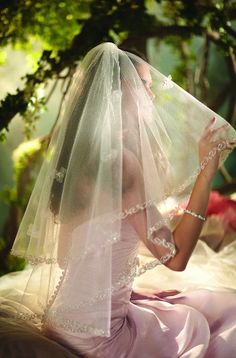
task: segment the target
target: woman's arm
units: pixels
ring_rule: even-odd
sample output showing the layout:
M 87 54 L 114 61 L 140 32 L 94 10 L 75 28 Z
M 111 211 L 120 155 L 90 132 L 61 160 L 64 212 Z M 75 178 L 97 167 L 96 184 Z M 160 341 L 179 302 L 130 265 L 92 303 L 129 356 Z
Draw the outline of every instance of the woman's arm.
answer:
M 167 262 L 166 266 L 174 270 L 180 271 L 184 270 L 195 247 L 201 231 L 204 221 L 185 213 L 173 233 L 174 240 L 177 250 L 176 256 Z M 187 208 L 188 209 L 204 217 L 207 209 L 211 189 L 211 185 L 219 165 L 220 151 L 217 151 L 215 155 L 208 163 L 198 176 L 193 189 Z M 222 142 L 216 139 L 220 132 L 225 130 L 228 124 L 224 125 L 220 128 L 214 129 L 215 122 L 215 118 L 213 118 L 205 129 L 199 143 L 199 159 L 201 163 L 209 152 Z M 228 143 L 225 149 L 227 150 L 236 142 Z
M 188 214 L 184 214 L 180 222 L 177 226 L 173 233 L 173 237 L 177 252 L 175 256 L 165 263 L 165 266 L 174 271 L 182 271 L 184 270 L 197 242 L 200 233 L 204 222 Z M 211 183 L 204 178 L 203 175 L 199 175 L 195 183 L 190 200 L 189 201 L 188 208 L 204 216 L 207 208 L 211 185 Z M 144 209 L 143 211 L 139 211 L 135 214 L 128 216 L 126 220 L 132 225 L 140 238 L 151 253 L 158 259 L 160 258 L 160 254 L 161 248 L 147 238 L 147 221 L 146 212 Z M 133 198 L 136 198 L 137 191 L 133 185 L 124 196 L 124 200 L 128 207 L 132 207 Z M 168 232 L 164 233 L 168 235 Z M 170 236 L 171 232 L 169 232 Z
M 185 268 L 198 240 L 204 221 L 185 213 L 173 233 L 173 237 L 177 251 L 176 255 L 170 260 L 166 263 L 167 267 L 173 270 L 178 271 L 183 271 Z M 200 174 L 197 179 L 194 186 L 187 208 L 202 216 L 205 216 L 208 204 L 209 197 L 211 189 L 211 181 L 206 180 L 203 174 Z
M 184 270 L 197 242 L 200 233 L 203 225 L 203 221 L 186 213 L 185 213 L 173 233 L 173 236 L 177 251 L 175 256 L 165 263 L 167 267 L 178 272 Z M 191 210 L 204 217 L 207 207 L 211 188 L 211 184 L 219 164 L 220 152 L 217 151 L 216 155 L 212 158 L 203 171 L 198 175 L 188 204 L 187 209 Z M 123 204 L 124 208 L 128 208 L 138 202 L 142 203 L 144 198 L 141 190 L 142 186 L 142 171 L 138 164 L 133 161 L 129 154 L 126 159 L 129 167 L 128 173 L 128 177 L 134 178 L 129 180 L 130 184 L 123 193 Z M 160 248 L 150 240 L 147 239 L 147 219 L 145 209 L 127 217 L 127 219 L 134 228 L 141 239 L 145 244 L 149 250 L 156 258 L 160 258 Z M 221 142 L 215 139 L 220 131 L 224 130 L 227 125 L 214 130 L 215 119 L 213 119 L 206 128 L 199 142 L 199 156 L 200 162 L 205 158 L 212 149 Z M 230 143 L 235 145 L 235 142 Z

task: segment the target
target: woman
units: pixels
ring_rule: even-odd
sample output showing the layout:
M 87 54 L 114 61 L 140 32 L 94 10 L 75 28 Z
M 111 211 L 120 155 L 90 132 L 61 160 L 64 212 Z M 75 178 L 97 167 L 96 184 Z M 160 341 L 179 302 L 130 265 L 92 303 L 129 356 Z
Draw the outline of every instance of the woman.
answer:
M 208 290 L 198 290 L 182 293 L 176 291 L 130 301 L 133 278 L 160 264 L 177 271 L 184 270 L 195 246 L 203 224 L 213 177 L 218 167 L 236 143 L 235 131 L 225 121 L 138 57 L 117 48 L 114 44 L 106 43 L 96 47 L 89 52 L 79 67 L 67 100 L 64 114 L 55 132 L 12 250 L 13 254 L 26 257 L 31 263 L 33 268 L 21 302 L 20 316 L 25 319 L 35 319 L 41 322 L 46 335 L 89 357 L 211 357 L 234 356 L 236 349 L 234 345 L 236 334 L 236 293 L 232 291 L 215 292 Z M 145 245 L 154 258 L 143 266 L 138 263 L 138 252 L 141 245 Z M 179 222 L 173 222 L 176 214 L 188 199 L 188 204 Z

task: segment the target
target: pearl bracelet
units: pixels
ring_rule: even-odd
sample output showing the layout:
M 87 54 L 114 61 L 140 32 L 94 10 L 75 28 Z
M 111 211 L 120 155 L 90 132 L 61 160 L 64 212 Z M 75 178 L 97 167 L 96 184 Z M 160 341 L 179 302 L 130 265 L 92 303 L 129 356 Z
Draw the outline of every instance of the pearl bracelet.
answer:
M 206 218 L 199 214 L 198 214 L 191 210 L 185 209 L 184 212 L 185 213 L 192 215 L 192 216 L 197 218 L 203 221 L 207 220 L 206 219 Z

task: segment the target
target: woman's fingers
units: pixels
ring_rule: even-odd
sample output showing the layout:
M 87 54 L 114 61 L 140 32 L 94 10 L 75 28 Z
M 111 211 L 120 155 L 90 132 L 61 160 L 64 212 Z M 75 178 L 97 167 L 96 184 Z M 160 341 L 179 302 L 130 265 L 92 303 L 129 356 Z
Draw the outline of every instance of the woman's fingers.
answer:
M 227 149 L 229 150 L 233 150 L 233 149 L 236 144 L 236 138 L 235 140 L 227 141 L 226 146 Z
M 212 126 L 213 128 L 216 122 L 216 118 L 214 117 L 213 117 L 205 128 L 205 131 L 207 131 L 211 130 Z
M 181 291 L 175 290 L 167 290 L 165 291 L 159 292 L 157 295 L 158 297 L 163 298 L 170 296 L 173 296 L 178 294 L 182 292 Z
M 219 127 L 214 129 L 215 122 L 211 121 L 210 125 L 208 125 L 204 131 L 202 136 L 201 139 L 206 140 L 213 142 L 213 141 L 217 141 L 216 135 L 217 136 L 219 136 L 220 133 L 225 131 L 230 125 L 229 123 L 226 123 Z M 214 122 L 214 126 L 213 124 Z
M 212 150 L 215 148 L 219 152 L 223 150 L 228 150 L 232 151 L 236 144 L 236 140 L 232 140 L 228 141 L 222 140 L 219 139 L 219 140 L 212 141 L 212 147 L 211 151 Z
M 202 138 L 205 138 L 213 135 L 218 134 L 222 132 L 229 127 L 230 127 L 230 124 L 228 123 L 226 123 L 221 126 L 217 128 L 214 128 L 214 127 L 216 123 L 216 117 L 213 117 L 205 128 L 203 132 Z
M 213 117 L 205 128 L 203 132 L 202 138 L 204 138 L 211 132 L 213 127 L 214 127 L 216 120 L 216 119 L 217 118 Z
M 211 130 L 211 132 L 207 135 L 214 136 L 222 132 L 229 127 L 229 124 L 227 123 L 215 129 Z

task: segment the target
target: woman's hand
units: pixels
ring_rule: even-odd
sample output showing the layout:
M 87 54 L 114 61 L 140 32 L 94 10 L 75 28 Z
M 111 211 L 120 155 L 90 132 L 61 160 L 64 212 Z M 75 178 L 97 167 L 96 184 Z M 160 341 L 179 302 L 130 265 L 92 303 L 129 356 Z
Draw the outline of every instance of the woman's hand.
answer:
M 131 301 L 134 300 L 150 299 L 151 300 L 163 299 L 170 296 L 174 296 L 180 293 L 181 293 L 181 291 L 175 290 L 156 291 L 154 290 L 148 289 L 150 290 L 144 290 L 140 289 L 137 293 L 137 291 L 132 291 L 131 296 Z
M 222 126 L 218 128 L 215 128 L 216 119 L 217 118 L 213 117 L 209 124 L 206 127 L 200 139 L 199 144 L 199 156 L 200 164 L 202 169 L 201 174 L 210 183 L 213 179 L 219 166 L 220 154 L 222 150 L 232 150 L 234 144 L 236 144 L 236 140 L 231 140 L 233 141 L 226 142 L 222 139 L 220 139 L 220 133 L 224 131 L 228 128 L 229 124 L 227 123 Z

